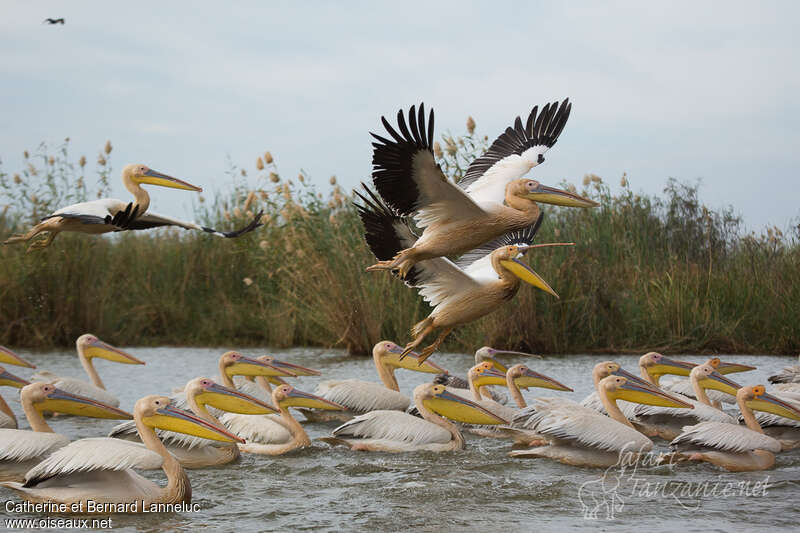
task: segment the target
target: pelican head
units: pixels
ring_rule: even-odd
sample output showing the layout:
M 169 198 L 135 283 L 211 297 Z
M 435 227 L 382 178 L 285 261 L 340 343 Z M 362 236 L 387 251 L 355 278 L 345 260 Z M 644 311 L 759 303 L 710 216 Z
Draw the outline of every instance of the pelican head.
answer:
M 36 368 L 35 365 L 27 361 L 7 348 L 0 346 L 0 363 L 26 367 L 31 368 Z
M 491 362 L 486 361 L 473 366 L 468 372 L 468 379 L 478 388 L 490 385 L 497 385 L 504 386 L 507 384 L 506 379 L 506 374 L 495 368 Z
M 76 346 L 79 352 L 83 354 L 88 360 L 96 357 L 119 363 L 128 364 L 145 364 L 145 362 L 121 350 L 102 341 L 92 334 L 86 334 L 79 336 L 76 342 Z
M 403 348 L 391 341 L 383 340 L 374 345 L 373 350 L 373 358 L 376 362 L 398 368 L 402 368 L 424 373 L 447 374 L 448 371 L 439 366 L 428 358 L 420 360 L 421 356 L 419 353 L 411 352 L 402 357 Z
M 590 208 L 599 206 L 599 203 L 568 191 L 543 185 L 536 180 L 528 179 L 519 179 L 511 182 L 507 185 L 506 193 L 541 203 L 570 207 Z
M 503 372 L 507 372 L 507 368 L 495 358 L 495 356 L 506 355 L 541 358 L 543 358 L 539 355 L 538 355 L 521 352 L 505 350 L 500 350 L 487 346 L 483 346 L 475 352 L 475 364 L 476 364 L 486 361 L 491 362 L 495 368 Z
M 295 407 L 310 408 L 328 410 L 344 410 L 344 407 L 336 403 L 313 394 L 301 391 L 288 384 L 284 384 L 273 390 L 272 397 L 275 404 L 286 408 L 291 407 Z
M 122 173 L 122 178 L 124 183 L 147 184 L 192 191 L 202 192 L 202 188 L 151 169 L 147 165 L 141 164 L 129 164 L 124 167 Z
M 739 389 L 736 395 L 739 402 L 743 402 L 751 409 L 766 412 L 794 420 L 800 420 L 800 409 L 766 392 L 764 385 L 757 385 L 755 386 L 743 387 Z
M 619 363 L 612 361 L 605 361 L 596 364 L 593 370 L 593 376 L 595 383 L 609 376 L 614 375 L 624 377 L 629 380 L 640 384 L 641 385 L 647 385 L 652 387 L 652 384 L 622 369 Z
M 649 384 L 646 386 L 622 376 L 610 375 L 600 381 L 598 387 L 608 398 L 615 400 L 624 400 L 642 404 L 676 408 L 693 408 L 692 405 Z
M 188 382 L 184 390 L 187 396 L 193 396 L 197 403 L 211 406 L 228 412 L 251 415 L 268 414 L 273 414 L 279 411 L 266 403 L 252 396 L 237 390 L 218 384 L 209 378 L 199 377 Z
M 545 375 L 531 370 L 525 364 L 517 364 L 508 369 L 506 376 L 511 378 L 519 388 L 524 389 L 531 387 L 543 388 L 555 390 L 572 392 L 574 390 L 562 384 L 556 380 Z
M 443 384 L 424 383 L 414 388 L 414 400 L 417 405 L 421 405 L 433 412 L 449 419 L 464 423 L 486 425 L 507 424 L 507 421 L 474 402 L 448 391 Z
M 280 360 L 268 355 L 264 355 L 256 358 L 258 360 L 276 367 L 287 370 L 297 376 L 315 376 L 322 375 L 320 371 L 291 363 Z
M 295 373 L 268 362 L 243 356 L 241 353 L 234 351 L 228 351 L 221 356 L 220 361 L 220 366 L 224 368 L 224 372 L 231 377 L 236 375 L 251 376 L 280 377 L 296 377 Z
M 716 370 L 721 374 L 727 374 L 741 372 L 751 371 L 756 369 L 756 367 L 737 363 L 724 362 L 717 358 L 711 358 L 708 362 L 713 365 Z
M 31 403 L 39 412 L 50 411 L 64 414 L 106 419 L 129 420 L 133 418 L 131 414 L 127 412 L 101 402 L 85 397 L 69 393 L 58 388 L 53 384 L 42 382 L 34 382 L 23 387 L 19 393 L 23 403 Z
M 134 416 L 149 428 L 173 431 L 222 442 L 235 442 L 244 443 L 245 441 L 221 427 L 201 419 L 188 411 L 179 408 L 173 405 L 171 399 L 165 396 L 149 395 L 137 401 L 134 408 Z
M 648 375 L 655 377 L 667 374 L 685 376 L 689 376 L 691 369 L 696 366 L 694 363 L 685 362 L 668 358 L 656 352 L 650 352 L 640 357 L 639 362 L 639 366 L 646 371 Z
M 31 383 L 26 380 L 8 372 L 2 367 L 0 367 L 0 386 L 8 386 L 17 388 L 21 388 Z
M 712 360 L 693 368 L 690 372 L 690 379 L 696 381 L 704 389 L 713 389 L 736 397 L 738 391 L 742 386 L 720 374 L 714 365 Z M 716 363 L 720 362 L 717 358 Z
M 573 243 L 549 243 L 547 244 L 521 246 L 515 245 L 505 246 L 497 249 L 492 252 L 493 260 L 499 261 L 499 264 L 519 279 L 528 283 L 558 298 L 558 294 L 554 291 L 546 281 L 520 259 L 528 249 L 546 246 L 565 245 L 570 245 Z

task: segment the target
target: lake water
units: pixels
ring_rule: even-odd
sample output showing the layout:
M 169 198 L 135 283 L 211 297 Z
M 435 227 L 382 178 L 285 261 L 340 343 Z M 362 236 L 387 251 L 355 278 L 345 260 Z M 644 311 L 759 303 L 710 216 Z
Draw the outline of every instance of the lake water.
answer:
M 240 462 L 223 467 L 189 471 L 197 513 L 167 514 L 111 517 L 115 531 L 194 531 L 206 527 L 219 530 L 403 531 L 514 531 L 618 529 L 622 531 L 635 528 L 645 531 L 752 531 L 754 526 L 778 530 L 795 530 L 800 519 L 800 450 L 778 455 L 776 468 L 766 472 L 731 474 L 708 465 L 642 466 L 621 476 L 614 471 L 604 477 L 604 470 L 571 467 L 543 459 L 527 460 L 507 458 L 510 445 L 505 441 L 467 436 L 467 449 L 461 452 L 388 454 L 355 452 L 315 442 L 313 447 L 278 457 L 245 455 Z M 146 366 L 119 365 L 100 360 L 96 366 L 107 387 L 121 398 L 123 408 L 131 411 L 137 398 L 149 394 L 166 394 L 196 376 L 216 377 L 220 349 L 171 348 L 125 348 L 146 362 Z M 323 371 L 321 377 L 303 377 L 292 381 L 301 390 L 312 391 L 319 380 L 331 378 L 355 378 L 378 381 L 371 358 L 350 358 L 335 350 L 303 349 L 276 351 L 247 348 L 241 352 L 253 356 L 268 354 Z M 532 367 L 576 389 L 570 394 L 530 389 L 525 397 L 563 395 L 578 401 L 591 391 L 591 367 L 608 356 L 567 356 L 525 361 Z M 767 376 L 796 361 L 796 357 L 754 356 L 727 356 L 724 360 L 757 365 L 757 371 L 733 376 L 744 384 L 766 383 Z M 57 374 L 84 377 L 74 351 L 24 352 L 20 355 Z M 116 422 L 68 417 L 51 421 L 55 431 L 76 438 L 105 435 Z M 471 354 L 436 354 L 432 359 L 452 372 L 463 376 L 474 361 Z M 402 390 L 407 393 L 433 376 L 400 370 L 397 375 Z M 328 434 L 335 424 L 306 424 L 311 439 Z M 636 372 L 636 356 L 614 356 L 626 369 Z M 600 509 L 599 520 L 584 519 L 586 506 Z M 0 500 L 18 499 L 13 493 L 0 487 Z M 27 377 L 31 372 L 12 366 L 11 372 Z M 11 408 L 20 413 L 19 401 L 10 399 Z M 145 475 L 163 481 L 161 471 Z M 685 356 L 681 358 L 701 362 L 705 357 Z M 3 388 L 0 392 L 9 400 L 11 389 Z M 664 442 L 656 444 L 658 450 L 667 450 Z M 614 518 L 605 518 L 610 508 Z

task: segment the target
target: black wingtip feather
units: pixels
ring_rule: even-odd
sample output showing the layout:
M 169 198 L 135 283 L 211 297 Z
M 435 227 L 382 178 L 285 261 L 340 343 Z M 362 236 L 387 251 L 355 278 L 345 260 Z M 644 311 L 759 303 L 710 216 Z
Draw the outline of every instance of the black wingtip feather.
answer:
M 360 199 L 361 203 L 354 203 L 365 229 L 365 239 L 370 249 L 377 259 L 381 261 L 392 259 L 399 251 L 405 248 L 395 226 L 399 223 L 408 225 L 404 219 L 383 202 L 381 198 L 372 191 L 366 184 L 362 183 L 363 190 L 366 195 L 356 190 L 354 194 Z M 419 273 L 413 266 L 404 279 L 405 283 L 410 286 L 415 286 Z
M 565 126 L 571 110 L 571 104 L 567 98 L 560 103 L 554 102 L 545 104 L 539 113 L 539 106 L 534 106 L 529 115 L 524 128 L 520 117 L 515 118 L 514 127 L 509 127 L 493 141 L 486 153 L 472 162 L 458 185 L 464 189 L 476 181 L 498 162 L 511 155 L 520 155 L 526 150 L 535 146 L 553 147 Z
M 384 201 L 401 216 L 409 216 L 418 210 L 419 190 L 414 179 L 414 158 L 419 152 L 427 151 L 432 155 L 433 123 L 434 111 L 430 109 L 430 118 L 426 129 L 424 102 L 418 108 L 413 106 L 409 109 L 407 118 L 402 110 L 398 111 L 396 129 L 385 117 L 381 118 L 382 124 L 393 141 L 374 133 L 370 134 L 379 142 L 373 143 L 373 169 L 372 176 L 373 184 Z

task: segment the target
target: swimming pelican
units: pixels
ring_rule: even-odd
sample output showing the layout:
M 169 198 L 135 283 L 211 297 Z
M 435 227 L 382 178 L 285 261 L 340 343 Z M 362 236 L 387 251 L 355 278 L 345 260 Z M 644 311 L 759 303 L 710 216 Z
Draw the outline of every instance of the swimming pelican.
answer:
M 307 409 L 300 410 L 308 420 L 318 422 L 337 420 L 346 421 L 360 414 L 376 410 L 391 410 L 404 411 L 409 408 L 411 402 L 410 398 L 399 392 L 399 386 L 395 374 L 396 369 L 401 368 L 418 372 L 439 374 L 448 372 L 431 361 L 420 361 L 418 354 L 411 353 L 409 357 L 401 358 L 403 349 L 392 341 L 384 340 L 375 344 L 372 351 L 373 361 L 382 384 L 355 379 L 331 380 L 320 382 L 315 390 L 315 394 L 344 407 L 345 411 L 330 411 L 320 412 Z
M 738 405 L 745 422 L 745 427 L 735 424 L 715 422 L 707 422 L 685 427 L 683 432 L 669 444 L 676 453 L 665 456 L 672 460 L 705 461 L 730 471 L 757 471 L 773 468 L 775 461 L 775 453 L 781 451 L 781 442 L 765 434 L 754 415 L 753 410 L 762 411 L 795 420 L 800 420 L 800 409 L 766 392 L 763 385 L 740 388 L 736 395 Z
M 153 395 L 145 397 L 136 402 L 133 416 L 143 444 L 112 438 L 91 438 L 78 440 L 60 449 L 26 473 L 24 483 L 7 482 L 2 484 L 16 491 L 28 501 L 72 504 L 83 501 L 82 515 L 87 512 L 88 501 L 110 505 L 97 511 L 101 514 L 154 512 L 173 509 L 158 504 L 191 503 L 191 486 L 187 475 L 177 459 L 169 452 L 156 435 L 155 429 L 174 431 L 223 442 L 242 442 L 239 438 L 223 429 L 171 404 L 170 397 Z M 132 468 L 155 469 L 160 467 L 167 476 L 167 486 L 162 487 L 137 474 Z
M 238 413 L 242 415 L 259 415 L 277 413 L 276 409 L 257 398 L 237 390 L 220 385 L 208 378 L 198 377 L 189 381 L 182 392 L 170 397 L 175 406 L 181 408 L 186 407 L 199 418 L 216 426 L 225 427 L 216 416 L 209 411 L 207 406 L 231 413 Z M 227 443 L 219 445 L 206 439 L 175 432 L 157 430 L 156 434 L 169 451 L 176 457 L 184 468 L 190 469 L 227 464 L 240 458 L 239 449 L 235 444 Z M 136 423 L 132 421 L 117 425 L 108 436 L 133 441 L 140 441 Z
M 234 389 L 238 388 L 233 380 L 233 376 L 294 377 L 297 375 L 292 371 L 280 366 L 273 361 L 256 359 L 244 356 L 240 353 L 235 351 L 228 351 L 221 355 L 218 363 L 221 381 L 227 387 Z
M 494 368 L 502 372 L 507 372 L 508 368 L 495 358 L 496 356 L 503 355 L 513 355 L 527 357 L 540 358 L 542 356 L 529 353 L 497 349 L 487 346 L 483 346 L 475 352 L 475 364 L 477 365 L 483 362 L 491 362 Z M 469 390 L 469 384 L 467 379 L 447 373 L 437 376 L 434 382 L 445 385 L 451 390 L 456 389 Z M 480 391 L 483 396 L 505 405 L 509 399 L 501 392 L 495 390 L 489 386 L 480 387 Z
M 6 347 L 0 346 L 0 364 L 8 364 L 12 365 L 25 367 L 30 368 L 35 368 L 37 366 L 24 359 Z
M 539 398 L 529 407 L 519 412 L 515 419 L 517 423 L 527 420 L 524 426 L 542 436 L 546 444 L 528 449 L 511 451 L 509 455 L 513 457 L 544 457 L 575 466 L 607 467 L 617 465 L 622 453 L 636 454 L 650 451 L 653 445 L 652 441 L 635 429 L 616 404 L 619 399 L 635 402 L 677 407 L 692 407 L 686 403 L 651 386 L 645 386 L 621 376 L 611 375 L 598 382 L 596 389 L 609 417 L 569 400 L 560 398 Z
M 381 410 L 372 411 L 348 421 L 334 430 L 331 437 L 326 437 L 319 439 L 333 445 L 343 445 L 355 450 L 393 452 L 424 451 L 440 452 L 465 449 L 465 441 L 457 426 L 450 420 L 473 424 L 503 424 L 508 422 L 476 403 L 451 392 L 444 385 L 424 383 L 414 389 L 413 397 L 421 418 L 399 411 Z
M 693 367 L 690 373 L 690 382 L 694 392 L 694 399 L 674 392 L 675 396 L 692 405 L 693 409 L 677 409 L 661 406 L 637 405 L 631 410 L 625 411 L 627 416 L 631 417 L 635 427 L 650 437 L 657 437 L 670 441 L 680 435 L 684 427 L 706 421 L 712 421 L 722 423 L 736 423 L 735 419 L 717 407 L 714 407 L 708 393 L 712 390 L 735 398 L 740 385 L 719 373 L 713 363 L 718 361 L 711 360 L 703 364 Z
M 281 377 L 275 376 L 243 376 L 243 379 L 233 379 L 238 389 L 262 400 L 268 403 L 272 402 L 272 385 L 279 386 L 287 383 Z M 272 356 L 266 355 L 256 357 L 256 360 L 264 362 L 276 367 L 287 370 L 296 376 L 315 376 L 322 375 L 320 371 L 292 363 L 280 360 Z
M 16 416 L 5 401 L 1 395 L 0 397 L 0 428 L 7 428 L 16 429 L 18 426 Z M 21 388 L 30 383 L 26 380 L 8 372 L 2 367 L 0 367 L 0 386 L 7 386 L 17 388 Z
M 776 439 L 781 443 L 782 451 L 790 450 L 800 448 L 800 421 L 795 420 L 778 415 L 761 411 L 754 413 L 759 424 L 762 428 L 765 434 Z M 789 392 L 783 390 L 771 394 L 779 399 L 796 408 L 800 409 L 800 392 Z M 738 419 L 741 423 L 742 418 Z
M 665 374 L 688 377 L 691 371 L 698 364 L 690 362 L 680 361 L 668 358 L 656 352 L 650 352 L 640 357 L 639 364 L 642 376 L 645 379 L 669 392 L 679 393 L 685 396 L 693 397 L 694 389 L 689 380 L 677 380 L 661 385 L 660 378 Z M 735 363 L 721 362 L 717 357 L 710 361 L 719 374 L 726 375 L 732 373 L 754 370 L 756 367 Z M 711 400 L 714 407 L 720 408 L 722 403 L 735 403 L 735 396 L 712 390 L 706 392 Z
M 567 191 L 545 186 L 532 179 L 509 180 L 501 173 L 488 172 L 468 186 L 475 191 L 498 187 L 505 191 L 500 197 L 479 195 L 476 199 L 446 178 L 435 160 L 432 148 L 434 133 L 434 115 L 432 109 L 426 126 L 424 104 L 420 104 L 418 115 L 413 105 L 408 112 L 408 126 L 402 111 L 397 112 L 399 134 L 383 116 L 382 123 L 393 140 L 371 133 L 377 141 L 373 143 L 373 183 L 383 200 L 401 216 L 413 216 L 417 225 L 424 230 L 418 240 L 406 243 L 389 258 L 381 259 L 366 270 L 396 270 L 401 278 L 405 278 L 413 266 L 419 261 L 462 254 L 505 233 L 531 226 L 539 218 L 540 210 L 536 202 L 573 207 L 597 207 L 598 203 Z M 525 173 L 538 163 L 538 154 L 531 159 L 518 155 L 516 165 Z M 535 125 L 548 131 L 550 124 L 543 121 Z M 539 118 L 555 118 L 548 113 Z
M 225 414 L 221 420 L 228 429 L 246 440 L 246 444 L 240 444 L 239 448 L 242 452 L 269 455 L 280 455 L 295 449 L 310 446 L 311 441 L 304 429 L 289 412 L 289 407 L 301 407 L 307 409 L 320 409 L 336 411 L 344 409 L 342 406 L 319 396 L 301 391 L 288 384 L 282 384 L 272 391 L 272 403 L 280 410 L 280 415 L 257 416 Z
M 786 367 L 779 373 L 768 377 L 769 382 L 774 384 L 785 383 L 800 383 L 800 364 L 792 366 Z M 797 360 L 800 361 L 800 355 Z
M 9 429 L 0 429 L 0 480 L 21 480 L 24 473 L 55 450 L 68 444 L 69 439 L 62 435 L 54 433 L 41 414 L 45 410 L 59 413 L 96 418 L 113 419 L 131 419 L 131 414 L 92 399 L 75 395 L 59 389 L 51 384 L 38 382 L 25 385 L 20 392 L 21 404 L 31 430 Z
M 519 388 L 537 387 L 555 390 L 572 392 L 571 388 L 567 387 L 556 380 L 528 369 L 525 365 L 520 364 L 512 366 L 507 372 L 501 372 L 494 367 L 491 362 L 487 361 L 474 366 L 469 370 L 468 375 L 471 399 L 492 413 L 507 420 L 512 420 L 521 408 L 527 407 Z M 494 426 L 472 426 L 465 429 L 471 433 L 485 437 L 498 438 L 511 438 L 517 441 L 531 442 L 530 435 L 523 436 L 518 432 L 506 426 L 500 427 Z M 507 386 L 518 405 L 518 409 L 483 397 L 481 389 L 489 385 Z
M 469 263 L 458 265 L 443 257 L 419 262 L 406 274 L 405 283 L 409 286 L 417 288 L 423 297 L 434 309 L 428 317 L 414 326 L 412 330 L 415 339 L 406 345 L 402 357 L 418 346 L 430 332 L 437 328 L 441 331 L 436 341 L 422 351 L 419 361 L 423 361 L 433 353 L 455 327 L 472 321 L 487 315 L 512 298 L 518 290 L 522 280 L 556 297 L 555 291 L 537 274 L 519 259 L 530 249 L 571 243 L 526 244 L 522 245 L 516 244 L 519 238 L 531 241 L 541 223 L 541 218 L 530 228 L 507 234 L 483 246 L 482 250 L 492 246 L 492 251 Z M 388 258 L 414 240 L 413 234 L 406 222 L 366 188 L 371 200 L 360 194 L 363 204 L 356 206 L 365 228 L 365 238 L 374 255 L 379 259 Z
M 177 226 L 186 229 L 201 230 L 222 237 L 237 237 L 260 226 L 261 212 L 251 224 L 240 230 L 229 232 L 222 232 L 190 222 L 186 222 L 149 212 L 150 196 L 140 185 L 147 184 L 192 191 L 202 192 L 202 188 L 153 170 L 142 164 L 129 164 L 124 167 L 122 173 L 122 181 L 127 190 L 135 197 L 134 202 L 125 202 L 121 200 L 108 198 L 79 203 L 61 208 L 46 216 L 28 232 L 22 235 L 15 235 L 6 240 L 4 244 L 26 242 L 44 232 L 49 233 L 45 239 L 32 243 L 28 250 L 46 248 L 60 232 L 77 232 L 89 234 L 99 234 L 116 231 L 137 230 L 165 226 Z
M 75 378 L 59 376 L 46 370 L 40 371 L 31 378 L 35 381 L 44 381 L 53 383 L 60 389 L 79 395 L 94 399 L 106 404 L 118 407 L 120 403 L 118 398 L 113 394 L 105 390 L 105 386 L 95 368 L 93 362 L 94 357 L 122 364 L 131 364 L 144 365 L 145 363 L 132 355 L 102 341 L 92 334 L 83 334 L 75 341 L 79 360 L 92 383 Z

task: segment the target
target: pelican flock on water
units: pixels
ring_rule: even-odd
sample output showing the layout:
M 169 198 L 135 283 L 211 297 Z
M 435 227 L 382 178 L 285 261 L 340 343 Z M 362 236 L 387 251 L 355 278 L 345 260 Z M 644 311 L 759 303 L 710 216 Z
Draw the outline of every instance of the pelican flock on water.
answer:
M 650 352 L 639 357 L 639 376 L 625 370 L 615 361 L 599 361 L 585 377 L 595 390 L 580 403 L 567 397 L 574 389 L 536 370 L 533 354 L 482 346 L 464 380 L 430 359 L 453 330 L 512 303 L 523 282 L 557 298 L 557 292 L 527 263 L 546 248 L 574 243 L 533 243 L 545 216 L 540 204 L 581 208 L 598 207 L 593 200 L 525 178 L 559 139 L 573 108 L 567 99 L 532 108 L 525 122 L 518 116 L 467 169 L 457 184 L 444 175 L 434 156 L 434 113 L 420 105 L 398 113 L 395 125 L 383 117 L 384 134 L 373 134 L 372 186 L 354 192 L 366 242 L 377 261 L 365 270 L 388 270 L 420 294 L 433 310 L 412 328 L 413 339 L 403 346 L 387 339 L 375 343 L 371 358 L 379 381 L 358 380 L 348 369 L 317 382 L 312 394 L 293 382 L 322 375 L 321 371 L 268 355 L 249 356 L 231 349 L 210 361 L 220 372 L 216 381 L 187 368 L 171 395 L 107 389 L 94 364 L 100 359 L 127 365 L 145 365 L 144 361 L 87 333 L 76 339 L 77 358 L 89 381 L 40 370 L 26 379 L 7 371 L 8 365 L 36 369 L 34 364 L 0 345 L 0 452 L 0 484 L 30 502 L 96 503 L 104 513 L 176 510 L 171 506 L 191 502 L 192 488 L 186 469 L 239 468 L 230 463 L 272 461 L 259 456 L 324 453 L 377 452 L 462 452 L 473 438 L 511 439 L 513 444 L 496 440 L 520 469 L 537 467 L 526 459 L 553 460 L 579 468 L 616 466 L 622 455 L 655 455 L 660 463 L 676 469 L 692 461 L 731 471 L 753 471 L 775 468 L 777 454 L 800 447 L 800 367 L 789 367 L 769 378 L 777 387 L 769 393 L 762 384 L 740 386 L 727 375 L 756 368 L 713 358 L 695 364 Z M 155 214 L 144 184 L 201 192 L 199 187 L 141 165 L 126 165 L 121 180 L 135 200 L 100 199 L 57 209 L 25 234 L 12 236 L 4 243 L 27 242 L 46 232 L 47 237 L 29 245 L 33 249 L 48 247 L 59 232 L 103 233 L 173 225 L 229 238 L 249 233 L 261 225 L 261 212 L 243 229 L 225 232 Z M 109 435 L 78 439 L 52 431 L 67 421 L 50 415 L 76 415 L 84 430 L 98 429 L 82 418 L 122 420 Z M 125 373 L 132 387 L 153 371 L 149 366 Z M 160 470 L 166 479 L 164 486 L 142 476 L 136 470 Z M 309 430 L 328 423 L 320 440 L 329 446 L 315 445 Z M 535 388 L 558 392 L 556 397 L 525 397 Z M 132 414 L 120 408 L 119 395 L 133 402 Z M 426 336 L 438 332 L 434 342 L 416 353 Z M 724 409 L 733 403 L 739 408 L 739 418 Z M 520 358 L 511 364 L 500 363 L 499 356 Z M 14 410 L 13 397 L 18 397 L 22 415 Z

